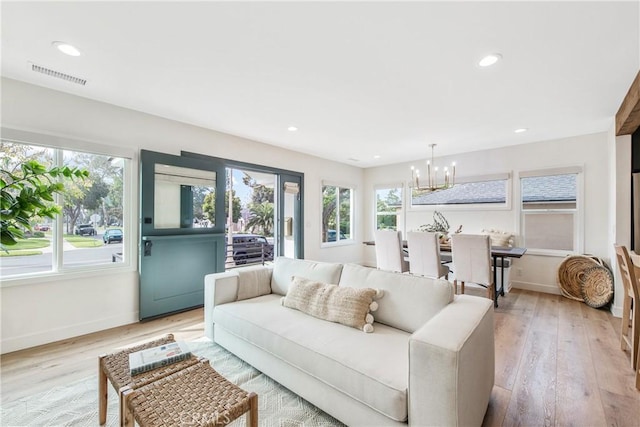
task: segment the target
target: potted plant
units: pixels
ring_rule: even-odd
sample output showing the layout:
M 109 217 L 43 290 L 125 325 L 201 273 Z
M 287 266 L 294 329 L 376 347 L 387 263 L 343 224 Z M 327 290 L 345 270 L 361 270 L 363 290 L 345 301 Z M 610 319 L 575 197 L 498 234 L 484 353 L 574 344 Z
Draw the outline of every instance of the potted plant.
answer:
M 6 246 L 16 245 L 18 239 L 24 238 L 25 231 L 32 231 L 31 221 L 35 218 L 40 217 L 54 218 L 61 213 L 61 208 L 54 204 L 54 193 L 64 193 L 63 179 L 84 179 L 89 176 L 89 172 L 75 167 L 47 167 L 35 160 L 27 160 L 20 163 L 18 168 L 9 171 L 8 164 L 9 159 L 5 159 L 0 169 L 0 213 L 1 233 L 0 246 L 6 251 Z

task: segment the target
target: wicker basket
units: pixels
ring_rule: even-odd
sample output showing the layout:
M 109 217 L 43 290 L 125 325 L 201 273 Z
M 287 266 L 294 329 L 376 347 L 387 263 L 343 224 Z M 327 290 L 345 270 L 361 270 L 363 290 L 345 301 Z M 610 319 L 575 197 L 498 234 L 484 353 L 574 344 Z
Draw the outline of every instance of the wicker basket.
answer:
M 610 303 L 613 298 L 614 293 L 613 276 L 610 270 L 604 266 L 594 266 L 585 270 L 582 277 L 583 279 L 583 283 L 581 289 L 581 294 L 585 303 L 590 306 L 596 308 L 602 307 Z
M 566 297 L 577 301 L 584 302 L 582 291 L 583 276 L 585 271 L 590 268 L 596 266 L 602 267 L 603 263 L 599 258 L 585 255 L 576 255 L 565 258 L 558 268 L 557 277 L 558 282 L 562 295 Z

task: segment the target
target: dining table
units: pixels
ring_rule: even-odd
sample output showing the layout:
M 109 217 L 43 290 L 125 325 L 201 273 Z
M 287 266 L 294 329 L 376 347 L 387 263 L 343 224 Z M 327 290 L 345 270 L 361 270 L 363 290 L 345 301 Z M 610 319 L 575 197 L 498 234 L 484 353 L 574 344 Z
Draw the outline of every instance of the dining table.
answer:
M 491 246 L 491 256 L 493 260 L 493 268 L 494 298 L 494 307 L 498 307 L 498 296 L 505 296 L 504 287 L 504 266 L 505 258 L 520 258 L 526 253 L 527 249 L 522 247 Z M 450 243 L 440 243 L 440 252 L 452 252 Z M 500 259 L 501 279 L 501 286 L 498 290 L 497 283 L 497 273 L 498 259 Z M 375 246 L 375 241 L 364 241 L 363 244 L 371 246 Z M 406 240 L 402 240 L 404 250 L 409 248 Z

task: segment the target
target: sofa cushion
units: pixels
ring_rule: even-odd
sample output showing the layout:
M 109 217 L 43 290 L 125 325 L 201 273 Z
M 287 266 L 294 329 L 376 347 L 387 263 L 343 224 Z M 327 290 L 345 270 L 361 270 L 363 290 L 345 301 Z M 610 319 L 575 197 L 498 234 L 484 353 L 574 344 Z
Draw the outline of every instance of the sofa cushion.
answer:
M 294 276 L 292 282 L 289 287 L 287 295 L 283 299 L 283 306 L 295 309 L 320 319 L 338 323 L 368 332 L 373 332 L 373 316 L 368 314 L 378 290 L 367 288 L 340 287 L 334 284 L 327 284 Z
M 368 287 L 384 290 L 384 297 L 380 304 L 375 316 L 376 321 L 412 333 L 417 330 L 449 303 L 453 301 L 454 296 L 452 284 L 445 280 L 384 271 L 352 264 L 346 264 L 343 268 L 339 286 L 358 287 Z
M 253 266 L 240 268 L 236 270 L 238 273 L 238 281 L 239 285 L 237 299 L 240 300 L 251 298 L 272 293 L 270 285 L 272 270 L 261 265 L 258 266 Z
M 317 281 L 337 284 L 339 280 L 342 269 L 342 264 L 320 262 L 282 257 L 275 258 L 271 282 L 271 286 L 272 292 L 283 296 L 287 294 L 288 288 L 293 276 L 298 276 Z
M 216 328 L 221 327 L 231 333 L 272 354 L 276 357 L 394 420 L 403 421 L 407 420 L 408 356 L 409 333 L 376 323 L 376 333 L 366 334 L 353 328 L 335 323 L 323 321 L 298 311 L 284 307 L 280 303 L 280 297 L 272 294 L 237 302 L 216 306 L 213 317 Z

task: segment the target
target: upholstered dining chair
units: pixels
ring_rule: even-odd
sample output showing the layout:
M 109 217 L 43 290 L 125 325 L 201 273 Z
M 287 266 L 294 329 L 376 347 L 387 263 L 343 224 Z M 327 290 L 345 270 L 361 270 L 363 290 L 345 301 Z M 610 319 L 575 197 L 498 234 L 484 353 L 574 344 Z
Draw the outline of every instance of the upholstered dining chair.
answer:
M 454 291 L 457 292 L 457 281 L 461 282 L 461 293 L 465 293 L 465 283 L 474 283 L 486 288 L 488 297 L 493 300 L 495 295 L 491 263 L 491 252 L 490 239 L 488 235 L 454 234 L 451 238 L 452 257 L 454 270 Z
M 377 269 L 403 273 L 409 271 L 409 264 L 405 259 L 405 255 L 402 246 L 401 232 L 392 230 L 375 230 L 375 246 Z
M 624 246 L 614 245 L 619 269 L 621 274 L 623 285 L 623 305 L 621 335 L 621 349 L 625 350 L 628 345 L 630 352 L 630 356 L 632 368 L 636 371 L 636 376 L 640 375 L 640 358 L 639 354 L 640 338 L 640 289 L 639 278 L 635 267 L 630 258 L 627 248 Z
M 435 278 L 447 277 L 449 273 L 449 267 L 442 265 L 439 243 L 439 237 L 438 233 L 430 232 L 407 232 L 407 239 L 409 262 L 409 270 L 410 274 L 418 275 Z

